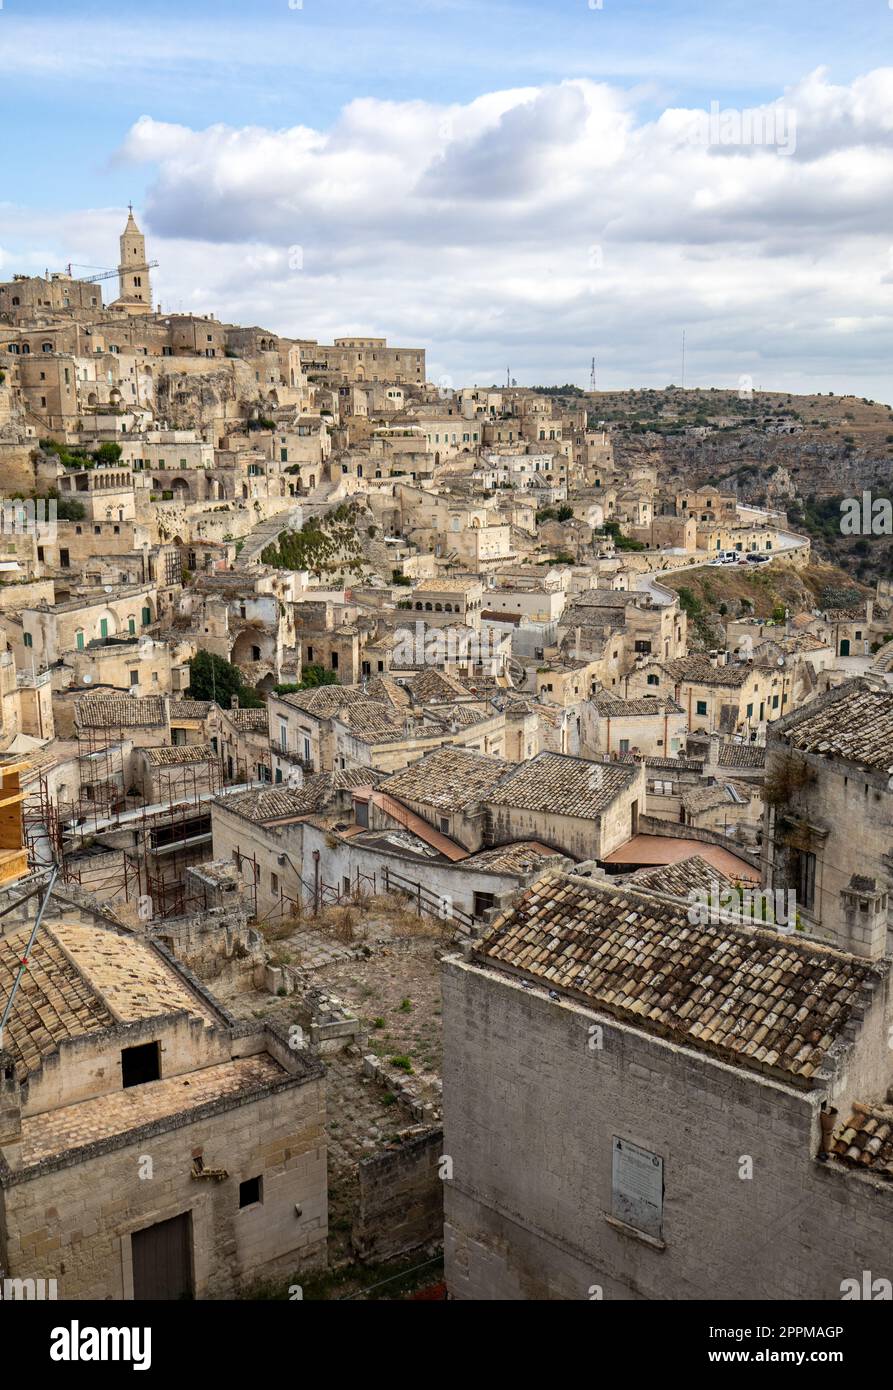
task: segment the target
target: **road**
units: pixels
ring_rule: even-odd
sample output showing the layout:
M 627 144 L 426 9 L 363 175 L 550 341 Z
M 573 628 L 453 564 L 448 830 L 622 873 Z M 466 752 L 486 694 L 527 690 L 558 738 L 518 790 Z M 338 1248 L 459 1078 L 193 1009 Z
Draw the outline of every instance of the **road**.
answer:
M 676 597 L 676 593 L 659 582 L 660 578 L 704 567 L 711 563 L 708 553 L 703 551 L 700 558 L 684 565 L 648 571 L 636 577 L 635 589 L 640 592 L 647 592 L 657 606 L 668 606 Z M 799 548 L 808 543 L 808 538 L 791 532 L 779 532 L 779 548 L 773 552 L 773 559 L 783 552 Z M 758 509 L 746 508 L 751 512 Z

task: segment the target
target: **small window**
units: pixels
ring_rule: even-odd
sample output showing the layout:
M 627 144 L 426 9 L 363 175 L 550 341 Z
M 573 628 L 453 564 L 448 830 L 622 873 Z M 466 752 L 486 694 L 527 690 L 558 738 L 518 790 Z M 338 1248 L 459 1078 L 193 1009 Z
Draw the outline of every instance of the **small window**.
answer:
M 23 635 L 24 646 L 29 648 L 33 646 L 33 639 L 31 634 L 25 631 Z
M 702 700 L 696 701 L 696 713 L 700 716 L 707 716 L 707 702 Z
M 239 1186 L 239 1208 L 245 1208 L 262 1202 L 262 1178 L 258 1176 L 241 1182 Z
M 127 1088 L 160 1079 L 160 1046 L 158 1041 L 123 1049 L 121 1055 L 123 1088 Z

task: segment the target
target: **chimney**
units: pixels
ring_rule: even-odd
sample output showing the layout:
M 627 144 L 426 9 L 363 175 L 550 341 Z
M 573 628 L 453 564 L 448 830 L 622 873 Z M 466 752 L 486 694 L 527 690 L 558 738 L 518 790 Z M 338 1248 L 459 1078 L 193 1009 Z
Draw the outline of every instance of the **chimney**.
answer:
M 230 696 L 230 705 L 231 709 L 239 709 L 239 697 L 236 693 Z
M 874 878 L 853 874 L 847 888 L 842 889 L 840 894 L 845 924 L 846 940 L 841 946 L 856 955 L 876 959 L 885 955 L 887 928 L 887 893 Z

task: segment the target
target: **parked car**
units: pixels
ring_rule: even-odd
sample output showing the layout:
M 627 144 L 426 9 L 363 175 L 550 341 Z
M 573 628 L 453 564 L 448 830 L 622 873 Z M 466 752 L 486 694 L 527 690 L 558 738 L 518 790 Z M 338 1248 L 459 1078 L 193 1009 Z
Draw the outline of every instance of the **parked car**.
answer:
M 746 556 L 747 563 L 756 564 L 762 564 L 769 563 L 771 557 L 765 554 L 751 553 Z

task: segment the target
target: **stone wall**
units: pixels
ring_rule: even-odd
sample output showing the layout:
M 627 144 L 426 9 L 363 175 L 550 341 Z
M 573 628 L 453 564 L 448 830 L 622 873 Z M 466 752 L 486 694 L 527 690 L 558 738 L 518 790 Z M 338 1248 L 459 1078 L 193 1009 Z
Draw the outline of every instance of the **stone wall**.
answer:
M 363 1160 L 358 1165 L 359 1187 L 359 1209 L 352 1233 L 353 1244 L 362 1258 L 379 1261 L 390 1259 L 433 1241 L 440 1241 L 443 1233 L 443 1182 L 440 1176 L 440 1161 L 443 1150 L 443 1131 L 438 1128 L 409 1138 L 398 1147 Z
M 841 1281 L 870 1270 L 874 1276 L 893 1278 L 893 1185 L 818 1159 L 822 1100 L 844 1112 L 850 1100 L 881 1098 L 891 1069 L 880 990 L 862 1020 L 854 1047 L 843 1050 L 824 1088 L 805 1092 L 621 1024 L 565 999 L 560 1002 L 454 957 L 444 968 L 444 1153 L 452 1159 L 453 1177 L 444 1184 L 446 1273 L 451 1296 L 464 1299 L 839 1299 Z M 612 1141 L 614 1135 L 663 1158 L 663 1219 L 660 1240 L 653 1240 L 612 1218 Z
M 318 1075 L 305 1083 L 227 1103 L 143 1129 L 121 1146 L 99 1145 L 68 1162 L 49 1162 L 4 1189 L 0 1239 L 0 1264 L 15 1277 L 57 1278 L 60 1299 L 126 1299 L 134 1296 L 130 1233 L 190 1211 L 194 1289 L 196 1298 L 226 1298 L 256 1279 L 287 1279 L 295 1272 L 324 1263 L 327 1221 L 324 1081 Z M 239 1182 L 261 1175 L 263 1202 L 239 1208 Z M 192 1178 L 193 1159 L 200 1153 L 206 1168 L 224 1168 L 229 1176 L 220 1182 Z

